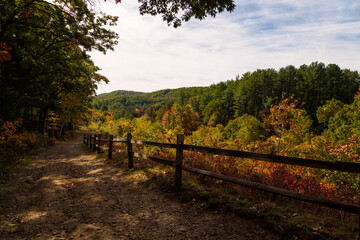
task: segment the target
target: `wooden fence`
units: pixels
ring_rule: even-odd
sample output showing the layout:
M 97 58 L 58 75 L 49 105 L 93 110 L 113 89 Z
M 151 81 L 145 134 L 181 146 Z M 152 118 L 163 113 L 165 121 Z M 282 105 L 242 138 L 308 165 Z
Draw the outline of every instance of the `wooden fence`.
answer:
M 133 157 L 137 157 L 154 161 L 166 165 L 170 166 L 175 168 L 175 190 L 179 191 L 181 188 L 183 170 L 202 175 L 211 177 L 225 181 L 263 191 L 272 193 L 291 198 L 320 205 L 347 212 L 360 215 L 360 207 L 353 204 L 348 204 L 323 198 L 311 196 L 306 194 L 301 194 L 293 191 L 264 184 L 240 179 L 235 177 L 228 176 L 209 171 L 186 166 L 183 166 L 183 151 L 193 151 L 217 155 L 245 158 L 262 161 L 314 168 L 354 173 L 360 173 L 360 164 L 356 163 L 340 162 L 330 162 L 299 158 L 248 152 L 243 151 L 229 150 L 189 145 L 184 144 L 184 135 L 178 135 L 176 144 L 161 143 L 146 141 L 133 140 L 129 132 L 126 139 L 114 140 L 112 135 L 107 139 L 102 139 L 100 135 L 84 135 L 84 143 L 95 151 L 101 152 L 101 150 L 108 151 L 108 158 L 112 159 L 113 148 L 114 144 L 119 143 L 126 144 L 128 150 L 115 150 L 119 152 L 127 153 L 128 159 L 128 165 L 130 169 L 134 167 Z M 176 149 L 176 162 L 170 160 L 153 156 L 138 152 L 133 152 L 133 144 L 138 145 L 158 146 L 164 148 L 171 148 Z M 101 147 L 104 143 L 108 143 L 108 148 Z

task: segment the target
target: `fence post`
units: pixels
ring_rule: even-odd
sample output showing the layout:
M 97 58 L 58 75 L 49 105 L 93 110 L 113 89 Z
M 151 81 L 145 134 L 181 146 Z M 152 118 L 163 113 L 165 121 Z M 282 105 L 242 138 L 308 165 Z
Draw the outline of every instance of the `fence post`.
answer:
M 99 134 L 98 137 L 98 154 L 102 153 L 101 152 L 101 134 Z
M 89 146 L 90 144 L 90 149 L 92 149 L 92 135 L 90 135 L 90 143 Z
M 131 133 L 128 133 L 127 136 L 127 145 L 128 155 L 128 159 L 129 169 L 133 168 L 134 167 L 133 158 L 133 151 L 132 147 L 131 138 L 132 138 Z
M 183 153 L 184 135 L 180 134 L 178 134 L 177 137 L 176 157 L 176 161 L 175 178 L 175 189 L 176 191 L 180 191 L 181 190 L 182 180 L 182 171 Z
M 93 140 L 93 146 L 92 150 L 95 151 L 96 149 L 96 139 L 97 135 L 95 133 Z
M 85 144 L 86 140 L 85 142 L 86 136 L 86 134 L 83 134 L 83 144 Z
M 86 141 L 86 145 L 89 146 L 89 135 L 87 135 Z
M 111 159 L 112 157 L 112 151 L 113 139 L 113 135 L 110 135 L 109 142 L 108 158 Z

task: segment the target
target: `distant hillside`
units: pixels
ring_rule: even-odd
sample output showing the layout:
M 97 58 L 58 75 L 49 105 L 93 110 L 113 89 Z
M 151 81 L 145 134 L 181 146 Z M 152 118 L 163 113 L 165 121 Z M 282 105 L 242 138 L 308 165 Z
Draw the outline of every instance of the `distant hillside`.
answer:
M 146 93 L 140 92 L 131 91 L 123 90 L 117 90 L 119 91 L 114 91 L 109 93 L 105 93 L 97 95 L 97 98 L 101 99 L 106 98 L 112 98 L 126 96 L 133 96 L 145 94 Z
M 95 97 L 93 104 L 96 110 L 110 111 L 115 117 L 130 117 L 129 113 L 134 116 L 142 115 L 148 108 L 154 106 L 154 104 L 158 108 L 167 104 L 172 105 L 175 101 L 179 95 L 180 91 L 186 92 L 197 91 L 204 88 L 202 87 L 192 87 L 190 88 L 166 89 L 148 93 L 139 92 L 122 90 L 115 91 L 108 93 L 100 94 Z
M 145 93 L 129 91 L 117 91 L 100 95 L 94 100 L 95 109 L 110 111 L 116 117 L 141 117 L 147 109 L 148 114 L 160 120 L 165 112 L 171 109 L 171 105 L 176 102 L 181 106 L 191 105 L 192 109 L 200 115 L 201 122 L 215 126 L 219 124 L 226 126 L 229 121 L 246 114 L 261 118 L 262 114 L 268 113 L 272 104 L 278 104 L 285 93 L 286 98 L 292 96 L 299 101 L 299 105 L 311 116 L 315 126 L 319 125 L 317 121 L 317 110 L 333 98 L 345 104 L 351 104 L 360 86 L 360 72 L 340 68 L 337 64 L 326 64 L 319 62 L 314 62 L 309 65 L 303 65 L 298 68 L 290 65 L 279 69 L 259 69 L 253 72 L 248 72 L 231 80 L 206 87 L 197 87 L 162 90 L 150 93 Z

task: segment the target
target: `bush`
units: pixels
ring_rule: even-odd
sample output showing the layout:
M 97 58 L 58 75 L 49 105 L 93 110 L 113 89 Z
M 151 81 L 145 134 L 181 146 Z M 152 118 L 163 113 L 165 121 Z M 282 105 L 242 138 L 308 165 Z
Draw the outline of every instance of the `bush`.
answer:
M 0 120 L 0 180 L 6 179 L 9 171 L 19 158 L 30 152 L 32 150 L 39 146 L 49 146 L 54 145 L 56 140 L 54 137 L 42 136 L 36 133 L 32 132 L 27 132 L 23 133 L 19 131 L 23 120 L 19 119 L 15 121 L 6 121 Z

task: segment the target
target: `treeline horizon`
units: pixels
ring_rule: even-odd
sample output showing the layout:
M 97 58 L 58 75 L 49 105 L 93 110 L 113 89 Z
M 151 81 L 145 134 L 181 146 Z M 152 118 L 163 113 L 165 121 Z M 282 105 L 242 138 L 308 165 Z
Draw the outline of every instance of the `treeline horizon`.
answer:
M 262 115 L 268 113 L 271 106 L 279 103 L 284 95 L 299 100 L 298 107 L 305 109 L 314 123 L 314 130 L 318 133 L 324 130 L 325 124 L 319 122 L 316 116 L 317 109 L 333 99 L 337 100 L 344 104 L 351 104 L 360 86 L 360 77 L 358 72 L 347 69 L 342 69 L 336 64 L 325 64 L 321 62 L 313 62 L 309 65 L 304 64 L 297 68 L 291 65 L 276 70 L 271 68 L 258 70 L 244 73 L 241 77 L 237 76 L 233 79 L 206 87 L 193 87 L 173 89 L 167 89 L 146 93 L 122 90 L 101 94 L 94 99 L 94 106 L 95 110 L 109 111 L 115 119 L 139 117 L 146 114 L 154 121 L 161 121 L 163 114 L 175 104 L 182 106 L 190 105 L 193 111 L 199 114 L 199 121 L 203 124 L 213 126 L 220 124 L 226 126 L 230 121 L 245 114 L 251 115 L 259 119 Z

